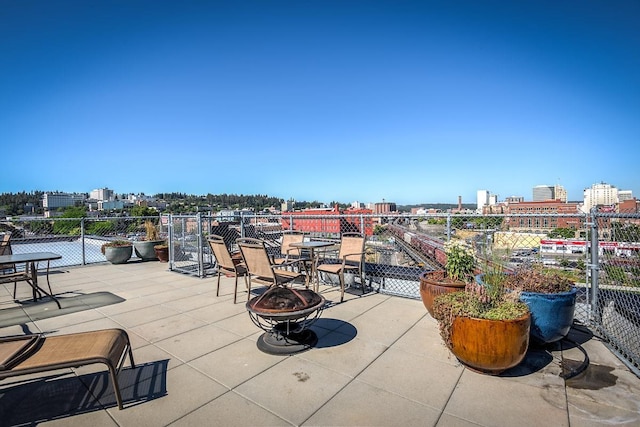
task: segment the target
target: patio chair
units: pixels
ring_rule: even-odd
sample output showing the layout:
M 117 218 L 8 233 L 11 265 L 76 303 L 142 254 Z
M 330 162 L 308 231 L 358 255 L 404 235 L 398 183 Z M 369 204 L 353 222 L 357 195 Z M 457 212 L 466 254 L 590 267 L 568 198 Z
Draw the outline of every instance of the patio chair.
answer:
M 13 296 L 14 300 L 16 296 L 17 278 L 22 276 L 25 274 L 19 273 L 18 274 L 15 264 L 11 263 L 12 264 L 0 264 L 0 283 L 7 283 L 13 281 L 14 285 Z M 0 255 L 12 255 L 12 250 L 10 242 L 11 234 L 9 233 L 4 233 L 0 239 Z
M 123 410 L 123 404 L 117 376 L 124 364 L 127 354 L 130 360 L 131 367 L 135 367 L 129 337 L 123 329 L 107 329 L 101 330 L 45 337 L 41 335 L 29 335 L 5 337 L 0 338 L 0 380 L 7 378 L 23 375 L 48 372 L 66 368 L 75 368 L 86 365 L 98 363 L 103 363 L 107 365 L 113 385 L 118 408 Z
M 292 267 L 297 268 L 300 272 L 300 265 L 307 272 L 309 263 L 312 259 L 304 255 L 301 248 L 292 246 L 291 243 L 300 243 L 304 241 L 305 234 L 297 231 L 291 231 L 289 232 L 284 232 L 282 236 L 282 242 L 278 253 L 273 258 L 273 263 L 278 265 L 287 264 L 289 265 L 290 261 L 297 262 L 297 264 L 293 263 Z
M 234 305 L 237 301 L 238 281 L 239 276 L 245 277 L 245 284 L 248 290 L 247 271 L 246 267 L 242 262 L 241 254 L 231 254 L 222 236 L 218 235 L 211 235 L 207 240 L 212 251 L 216 259 L 217 265 L 217 287 L 216 296 L 219 296 L 220 283 L 221 275 L 226 272 L 233 275 L 235 279 L 234 294 Z
M 237 242 L 249 275 L 248 286 L 248 300 L 251 294 L 251 286 L 252 282 L 269 286 L 283 286 L 299 278 L 304 278 L 304 273 L 287 270 L 286 267 L 299 261 L 291 261 L 287 263 L 274 264 L 272 259 L 268 254 L 264 240 L 252 238 L 238 238 Z
M 365 237 L 358 233 L 344 233 L 342 236 L 337 258 L 334 263 L 328 258 L 316 267 L 316 271 L 338 275 L 341 294 L 341 303 L 344 299 L 345 283 L 345 272 L 352 272 L 360 277 L 363 295 L 365 290 L 365 283 L 363 276 Z

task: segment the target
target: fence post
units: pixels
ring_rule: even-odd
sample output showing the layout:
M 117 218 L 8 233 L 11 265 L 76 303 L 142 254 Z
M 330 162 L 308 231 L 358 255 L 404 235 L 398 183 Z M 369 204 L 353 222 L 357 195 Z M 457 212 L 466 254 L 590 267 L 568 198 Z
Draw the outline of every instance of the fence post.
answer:
M 196 214 L 197 230 L 197 234 L 198 256 L 198 276 L 202 279 L 204 276 L 204 256 L 203 235 L 202 231 L 203 231 L 201 215 L 200 211 Z
M 360 224 L 361 232 L 363 236 L 366 236 L 366 233 L 364 221 L 364 215 L 362 214 L 360 214 Z
M 597 316 L 597 319 L 600 319 L 601 315 L 598 305 L 598 290 L 599 282 L 598 284 L 599 264 L 599 250 L 598 227 L 596 213 L 596 208 L 594 207 L 591 211 L 591 234 L 590 238 L 591 256 L 590 270 L 591 274 L 591 293 L 592 291 L 591 300 L 591 312 Z
M 85 217 L 81 218 L 81 239 L 82 245 L 81 243 L 82 253 L 82 265 L 86 265 L 86 254 L 85 243 L 86 245 L 85 238 Z
M 451 213 L 448 213 L 447 216 L 446 233 L 447 237 L 447 241 L 450 241 L 451 239 Z

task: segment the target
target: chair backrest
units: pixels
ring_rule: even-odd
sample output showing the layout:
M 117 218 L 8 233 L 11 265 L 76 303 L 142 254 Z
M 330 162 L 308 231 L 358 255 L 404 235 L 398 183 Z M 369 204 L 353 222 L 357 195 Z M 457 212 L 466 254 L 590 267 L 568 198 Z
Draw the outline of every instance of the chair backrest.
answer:
M 4 233 L 1 238 L 0 241 L 0 255 L 11 255 L 12 253 L 10 242 L 11 234 L 9 233 Z
M 236 240 L 249 274 L 263 278 L 271 279 L 275 284 L 275 276 L 271 266 L 272 266 L 271 259 L 268 254 L 264 241 L 259 239 L 251 238 L 240 238 Z
M 226 245 L 223 237 L 218 235 L 210 235 L 207 240 L 219 266 L 223 268 L 233 270 L 234 268 L 234 263 L 231 255 Z
M 365 239 L 360 233 L 345 233 L 342 235 L 338 258 L 342 259 L 346 259 L 347 261 L 361 263 L 364 255 L 363 255 L 365 244 Z
M 0 240 L 0 255 L 12 255 L 12 250 L 10 242 L 11 234 L 5 232 Z M 14 264 L 0 264 L 0 270 L 14 268 Z
M 305 236 L 304 233 L 298 232 L 284 232 L 282 238 L 281 250 L 281 254 L 286 255 L 301 256 L 301 248 L 296 248 L 291 246 L 291 243 L 299 243 L 303 241 Z

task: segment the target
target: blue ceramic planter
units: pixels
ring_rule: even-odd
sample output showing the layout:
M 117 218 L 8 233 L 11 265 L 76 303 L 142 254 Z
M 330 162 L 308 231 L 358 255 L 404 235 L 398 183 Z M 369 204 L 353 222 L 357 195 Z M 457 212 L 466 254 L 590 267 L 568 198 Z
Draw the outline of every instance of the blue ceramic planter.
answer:
M 531 336 L 537 343 L 544 344 L 555 342 L 563 338 L 568 334 L 573 322 L 577 290 L 574 286 L 571 291 L 567 292 L 551 294 L 547 294 L 531 292 L 521 292 L 520 299 L 528 305 L 532 315 L 531 330 Z
M 531 313 L 531 326 L 530 331 L 532 340 L 538 344 L 546 344 L 558 341 L 567 335 L 571 327 L 573 322 L 577 290 L 574 286 L 571 291 L 560 293 L 548 294 L 533 292 L 521 292 L 520 300 L 527 304 Z M 479 284 L 485 286 L 481 275 L 477 275 L 476 280 Z

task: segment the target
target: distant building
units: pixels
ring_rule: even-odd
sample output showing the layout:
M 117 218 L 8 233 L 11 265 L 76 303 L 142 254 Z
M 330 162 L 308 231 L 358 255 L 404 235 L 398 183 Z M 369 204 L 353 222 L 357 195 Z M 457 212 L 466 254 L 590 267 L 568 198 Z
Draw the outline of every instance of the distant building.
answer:
M 124 209 L 124 205 L 123 201 L 117 200 L 99 200 L 97 203 L 97 208 L 99 211 L 108 210 L 119 210 Z
M 382 214 L 386 213 L 395 212 L 397 211 L 397 207 L 395 203 L 389 202 L 385 202 L 383 199 L 383 202 L 374 204 L 374 210 L 373 210 L 375 214 Z
M 373 233 L 373 218 L 371 217 L 372 211 L 368 209 L 348 209 L 341 212 L 337 205 L 333 208 L 308 209 L 300 211 L 289 212 L 281 217 L 282 229 L 302 231 L 309 233 L 322 234 L 328 236 L 337 237 L 346 232 L 362 232 L 362 227 L 366 236 L 371 236 Z
M 618 189 L 614 186 L 603 182 L 598 184 L 594 184 L 589 188 L 585 189 L 583 193 L 584 197 L 584 201 L 582 210 L 586 213 L 590 212 L 593 207 L 600 206 L 615 206 L 619 201 Z
M 71 207 L 83 204 L 85 199 L 85 195 L 76 193 L 71 194 L 67 193 L 44 193 L 42 197 L 42 201 L 45 212 L 45 217 L 51 217 L 51 212 L 60 208 Z
M 506 220 L 509 230 L 513 231 L 543 233 L 558 228 L 572 228 L 576 230 L 583 230 L 585 217 L 579 210 L 579 203 L 564 203 L 557 200 L 547 200 L 543 201 L 523 202 L 507 205 L 506 215 L 522 214 L 527 216 L 507 217 Z M 557 216 L 556 214 L 571 215 L 569 216 Z
M 510 196 L 506 198 L 505 201 L 506 204 L 510 204 L 524 202 L 524 197 L 520 196 Z
M 562 202 L 567 202 L 568 200 L 567 193 L 566 189 L 562 186 L 558 185 L 554 185 L 554 199 L 559 200 Z
M 483 211 L 484 206 L 489 205 L 489 198 L 490 194 L 489 191 L 485 190 L 478 190 L 477 193 L 477 212 L 480 213 Z
M 281 212 L 288 212 L 293 210 L 295 205 L 295 203 L 293 200 L 289 200 L 284 202 L 281 204 Z
M 94 200 L 101 201 L 111 201 L 115 200 L 115 198 L 114 191 L 107 188 L 102 188 L 100 189 L 95 189 L 90 192 L 90 198 Z
M 621 203 L 625 201 L 631 200 L 635 199 L 631 190 L 619 190 L 618 193 L 618 202 Z
M 555 200 L 554 193 L 554 187 L 546 185 L 539 185 L 534 187 L 533 188 L 532 195 L 532 199 L 534 202 L 538 202 L 551 200 Z

